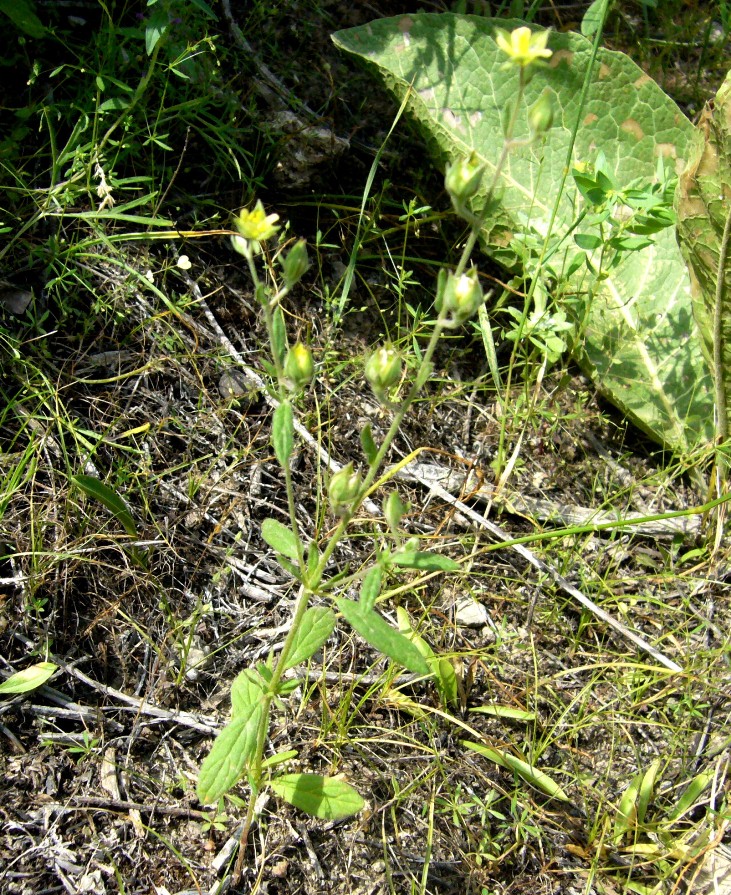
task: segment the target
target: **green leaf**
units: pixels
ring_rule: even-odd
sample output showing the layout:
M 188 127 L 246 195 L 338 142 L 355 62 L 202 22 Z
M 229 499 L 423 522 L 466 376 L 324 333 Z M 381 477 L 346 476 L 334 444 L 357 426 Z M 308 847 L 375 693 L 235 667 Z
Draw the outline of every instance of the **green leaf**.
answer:
M 672 822 L 680 819 L 681 817 L 698 804 L 701 795 L 717 774 L 713 769 L 699 773 L 693 778 L 676 804 L 676 806 L 668 816 L 668 821 Z
M 620 843 L 625 834 L 635 829 L 637 818 L 637 799 L 644 771 L 634 777 L 623 794 L 618 807 L 614 825 L 613 840 L 615 844 Z
M 278 304 L 272 315 L 272 331 L 271 335 L 273 352 L 280 365 L 284 364 L 285 359 L 287 352 L 287 343 L 286 326 L 283 313 L 281 308 Z
M 167 31 L 170 23 L 170 18 L 167 9 L 161 4 L 154 9 L 150 14 L 147 20 L 145 30 L 145 37 L 146 51 L 148 56 L 152 55 L 155 48 Z
M 373 464 L 377 456 L 378 450 L 372 435 L 372 431 L 370 423 L 366 423 L 361 431 L 360 436 L 361 445 L 365 456 L 369 465 Z
M 108 509 L 120 523 L 128 535 L 134 538 L 138 537 L 137 530 L 134 520 L 126 503 L 115 491 L 95 477 L 87 475 L 75 475 L 70 478 L 84 493 L 98 501 Z
M 372 610 L 374 607 L 381 590 L 382 574 L 381 566 L 376 565 L 367 572 L 361 585 L 360 602 L 365 610 Z
M 27 0 L 0 0 L 0 11 L 6 14 L 17 28 L 27 35 L 33 38 L 41 38 L 46 35 L 47 30 L 35 13 L 34 9 L 34 5 Z
M 292 651 L 285 667 L 287 669 L 291 668 L 308 659 L 326 642 L 335 627 L 336 619 L 335 614 L 331 609 L 323 607 L 311 607 L 306 610 L 294 639 Z
M 513 771 L 526 782 L 553 798 L 560 801 L 569 802 L 569 798 L 559 785 L 547 774 L 508 752 L 500 750 L 493 749 L 471 741 L 462 741 L 462 745 L 486 757 L 500 766 Z
M 488 706 L 480 706 L 469 708 L 473 712 L 511 720 L 524 721 L 531 721 L 535 720 L 536 716 L 535 712 L 517 709 L 508 706 L 494 705 Z
M 450 558 L 435 553 L 416 551 L 408 551 L 408 552 L 393 554 L 392 559 L 393 565 L 401 567 L 427 571 L 458 571 L 460 568 L 460 564 Z
M 598 147 L 602 147 L 607 161 L 599 167 L 610 176 L 593 176 L 598 185 L 615 181 L 622 188 L 655 180 L 658 157 L 664 158 L 666 166 L 679 170 L 689 156 L 694 127 L 663 91 L 624 54 L 600 49 L 581 117 L 571 160 L 567 157 L 592 46 L 582 35 L 551 32 L 548 45 L 554 54 L 548 65 L 535 70 L 524 97 L 528 108 L 547 87 L 555 95 L 555 123 L 541 147 L 527 145 L 510 152 L 500 175 L 481 236 L 487 251 L 503 262 L 517 267 L 516 234 L 532 236 L 540 243 L 548 234 L 555 205 L 554 240 L 570 231 L 585 203 L 572 180 L 567 180 L 559 198 L 565 166 L 595 166 Z M 713 437 L 711 379 L 692 320 L 689 277 L 671 227 L 660 232 L 652 245 L 638 251 L 624 253 L 606 278 L 597 283 L 587 265 L 574 265 L 577 247 L 567 239 L 551 262 L 555 269 L 574 269 L 566 290 L 578 297 L 591 295 L 576 317 L 582 321 L 582 340 L 574 348 L 575 356 L 603 394 L 655 439 L 682 452 Z M 421 127 L 439 165 L 472 157 L 486 169 L 483 187 L 471 203 L 473 214 L 482 215 L 503 143 L 502 112 L 516 91 L 517 72 L 503 68 L 505 58 L 492 37 L 496 26 L 506 30 L 524 23 L 471 16 L 420 13 L 379 20 L 334 34 L 335 43 L 375 67 L 397 99 L 402 100 Z M 529 137 L 527 117 L 519 113 L 514 139 Z
M 292 530 L 280 522 L 272 518 L 268 518 L 263 521 L 261 530 L 262 536 L 266 543 L 276 551 L 289 559 L 296 561 L 298 560 L 298 540 Z
M 32 691 L 43 685 L 56 671 L 58 666 L 50 662 L 40 662 L 12 675 L 0 684 L 0 694 L 20 694 Z
M 581 25 L 581 34 L 590 39 L 603 24 L 607 11 L 608 4 L 611 0 L 594 0 L 584 14 Z
M 701 115 L 690 160 L 681 176 L 676 201 L 680 247 L 690 269 L 694 314 L 701 333 L 707 358 L 713 363 L 713 326 L 719 270 L 724 239 L 731 221 L 731 71 L 712 102 L 707 105 Z M 731 408 L 731 248 L 727 240 L 721 280 L 721 317 L 722 375 L 727 408 Z
M 428 665 L 416 646 L 405 636 L 391 627 L 380 615 L 361 603 L 342 598 L 336 598 L 338 608 L 348 622 L 369 644 L 394 661 L 416 674 L 427 676 L 431 673 Z
M 649 767 L 643 776 L 639 792 L 637 804 L 637 820 L 640 824 L 644 823 L 647 810 L 655 789 L 655 782 L 662 763 L 662 759 L 656 759 Z
M 257 670 L 249 668 L 239 673 L 232 683 L 231 688 L 232 718 L 236 718 L 247 712 L 249 707 L 261 701 L 266 689 L 266 682 Z
M 215 803 L 233 787 L 246 770 L 256 752 L 259 727 L 263 720 L 265 707 L 263 683 L 254 669 L 247 669 L 237 677 L 232 688 L 232 720 L 216 737 L 210 752 L 201 765 L 197 789 L 198 798 L 204 804 Z
M 283 401 L 276 409 L 273 416 L 272 429 L 272 441 L 276 457 L 281 467 L 286 467 L 292 452 L 294 439 L 293 414 L 291 404 L 287 401 Z
M 365 801 L 353 787 L 340 779 L 308 773 L 296 773 L 279 776 L 271 781 L 271 788 L 287 802 L 313 816 L 330 821 L 342 820 L 359 812 L 365 807 Z

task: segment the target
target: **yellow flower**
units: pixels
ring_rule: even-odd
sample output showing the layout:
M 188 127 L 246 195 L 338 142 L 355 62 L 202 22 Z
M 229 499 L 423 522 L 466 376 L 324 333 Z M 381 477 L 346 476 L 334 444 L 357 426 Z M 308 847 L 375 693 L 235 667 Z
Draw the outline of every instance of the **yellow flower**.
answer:
M 276 225 L 280 215 L 274 214 L 267 215 L 260 199 L 253 210 L 243 209 L 234 220 L 234 225 L 241 238 L 256 243 L 262 242 L 274 236 L 279 229 Z
M 527 67 L 540 60 L 550 58 L 552 54 L 546 47 L 550 31 L 533 32 L 527 26 L 522 26 L 509 33 L 500 29 L 496 29 L 496 41 L 498 46 L 509 58 L 509 62 L 523 68 Z

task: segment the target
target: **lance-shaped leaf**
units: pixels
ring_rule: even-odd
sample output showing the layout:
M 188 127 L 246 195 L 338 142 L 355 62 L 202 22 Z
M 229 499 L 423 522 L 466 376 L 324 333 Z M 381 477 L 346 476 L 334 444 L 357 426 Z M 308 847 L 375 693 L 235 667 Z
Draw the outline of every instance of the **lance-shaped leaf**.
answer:
M 731 72 L 714 99 L 703 111 L 697 129 L 695 144 L 687 167 L 681 175 L 677 194 L 678 234 L 681 249 L 690 269 L 694 314 L 701 333 L 708 358 L 713 358 L 713 324 L 717 292 L 721 299 L 720 316 L 721 320 L 722 376 L 727 408 L 731 408 L 731 249 L 728 229 L 731 225 Z
M 511 770 L 528 783 L 551 797 L 567 803 L 570 799 L 560 786 L 549 775 L 523 760 L 506 751 L 493 749 L 471 741 L 462 741 L 462 745 L 485 756 L 500 766 Z
M 428 664 L 415 645 L 407 637 L 391 627 L 383 617 L 361 602 L 355 602 L 342 597 L 335 600 L 338 608 L 351 626 L 372 646 L 388 657 L 416 674 L 427 676 L 431 673 Z
M 323 607 L 311 607 L 306 610 L 299 627 L 293 644 L 293 648 L 286 665 L 286 669 L 291 668 L 308 659 L 324 644 L 334 629 L 336 621 L 335 614 L 331 609 Z
M 94 476 L 84 475 L 76 475 L 71 477 L 72 481 L 87 495 L 97 500 L 107 508 L 121 524 L 127 534 L 133 537 L 137 538 L 137 530 L 134 520 L 126 503 L 115 491 Z
M 218 735 L 208 755 L 201 766 L 197 788 L 198 799 L 204 804 L 215 803 L 232 788 L 244 773 L 256 750 L 258 732 L 265 708 L 263 683 L 254 670 L 249 669 L 238 676 L 232 688 L 233 715 L 232 720 Z
M 484 247 L 504 263 L 517 264 L 514 239 L 524 233 L 541 241 L 548 234 L 554 206 L 559 201 L 552 238 L 568 234 L 585 204 L 571 178 L 563 184 L 563 168 L 594 164 L 599 147 L 604 151 L 609 172 L 621 188 L 653 181 L 659 158 L 677 173 L 687 160 L 694 127 L 660 88 L 624 54 L 600 50 L 584 107 L 578 106 L 591 56 L 592 44 L 579 34 L 551 32 L 548 45 L 553 55 L 547 66 L 536 70 L 524 96 L 528 109 L 547 87 L 555 98 L 554 125 L 542 144 L 523 145 L 510 151 L 499 176 L 481 236 Z M 585 265 L 576 266 L 566 287 L 583 308 L 578 315 L 585 323 L 575 356 L 603 393 L 654 438 L 675 449 L 685 450 L 712 437 L 712 387 L 691 312 L 690 280 L 671 228 L 666 228 L 643 249 L 625 252 L 606 278 L 596 283 Z M 516 93 L 518 72 L 502 68 L 506 58 L 494 41 L 494 28 L 509 29 L 525 23 L 450 14 L 414 14 L 380 20 L 333 35 L 337 45 L 371 63 L 420 125 L 438 165 L 471 158 L 486 168 L 482 187 L 471 202 L 472 212 L 481 215 L 503 146 L 503 115 Z M 550 261 L 558 272 L 570 268 L 578 250 L 567 237 Z M 520 114 L 513 137 L 519 140 L 529 137 L 527 114 Z M 567 155 L 577 119 L 580 124 L 570 160 Z M 595 290 L 590 302 L 584 301 L 591 288 Z
M 12 675 L 0 684 L 0 694 L 20 694 L 32 691 L 43 685 L 53 674 L 58 666 L 50 662 L 40 662 Z
M 271 787 L 277 794 L 291 804 L 311 815 L 323 819 L 333 821 L 341 820 L 357 813 L 362 810 L 365 804 L 364 800 L 352 786 L 339 778 L 307 773 L 295 773 L 279 776 L 271 781 Z

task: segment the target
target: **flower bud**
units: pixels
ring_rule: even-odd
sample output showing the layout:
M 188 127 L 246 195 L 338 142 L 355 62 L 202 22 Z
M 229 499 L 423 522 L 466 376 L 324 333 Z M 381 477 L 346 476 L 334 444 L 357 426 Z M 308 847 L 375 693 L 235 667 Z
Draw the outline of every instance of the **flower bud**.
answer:
M 284 364 L 284 372 L 287 384 L 293 391 L 299 391 L 309 385 L 314 376 L 314 363 L 312 354 L 309 348 L 299 341 L 288 350 Z
M 479 188 L 485 169 L 485 165 L 477 165 L 474 154 L 468 159 L 459 159 L 453 164 L 447 164 L 445 175 L 445 186 L 455 203 L 462 204 L 474 196 Z
M 400 355 L 391 346 L 380 346 L 369 358 L 365 366 L 365 376 L 379 400 L 388 400 L 388 391 L 400 382 L 402 364 Z
M 544 135 L 552 126 L 554 118 L 554 108 L 553 95 L 550 90 L 546 88 L 528 110 L 528 117 L 529 125 L 534 136 L 539 137 Z
M 450 313 L 450 326 L 456 326 L 463 323 L 471 317 L 483 303 L 484 299 L 477 275 L 477 271 L 473 268 L 470 272 L 457 276 L 451 272 L 441 281 L 437 301 L 437 308 L 441 314 Z
M 285 286 L 290 288 L 297 284 L 309 267 L 309 262 L 305 239 L 298 240 L 281 262 Z
M 332 509 L 338 515 L 345 515 L 359 491 L 361 486 L 361 475 L 354 469 L 352 461 L 331 477 L 328 489 L 328 495 Z
M 408 507 L 401 499 L 397 491 L 391 491 L 384 502 L 383 507 L 384 515 L 389 526 L 393 534 L 397 534 L 401 520 Z

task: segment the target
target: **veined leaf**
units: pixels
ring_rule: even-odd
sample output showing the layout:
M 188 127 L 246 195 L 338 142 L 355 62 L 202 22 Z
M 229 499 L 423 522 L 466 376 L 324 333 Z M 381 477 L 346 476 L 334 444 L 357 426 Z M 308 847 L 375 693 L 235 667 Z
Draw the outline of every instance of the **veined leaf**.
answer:
M 250 669 L 238 676 L 232 691 L 232 704 L 235 699 L 232 721 L 218 734 L 208 755 L 201 766 L 197 788 L 198 799 L 204 804 L 215 803 L 233 787 L 243 774 L 256 751 L 259 726 L 262 722 L 265 706 L 262 687 L 255 684 L 254 672 Z M 238 691 L 234 698 L 234 688 Z
M 334 821 L 349 817 L 361 811 L 365 805 L 365 801 L 353 787 L 337 777 L 329 777 L 308 773 L 296 773 L 279 776 L 271 781 L 271 788 L 284 800 L 311 815 L 322 819 Z
M 709 360 L 713 357 L 713 324 L 720 267 L 722 373 L 727 410 L 731 412 L 731 246 L 728 242 L 728 229 L 731 224 L 731 71 L 713 100 L 702 112 L 690 161 L 681 176 L 676 203 L 678 218 L 678 237 L 681 249 L 690 269 L 694 312 Z M 725 258 L 721 258 L 724 248 L 724 234 L 726 234 Z
M 287 669 L 294 667 L 312 656 L 326 641 L 334 629 L 336 621 L 335 613 L 331 609 L 324 607 L 310 607 L 305 612 L 296 635 L 292 651 L 286 665 Z
M 462 745 L 485 756 L 502 767 L 511 770 L 528 783 L 551 797 L 560 801 L 569 802 L 569 798 L 559 785 L 549 775 L 528 763 L 505 751 L 493 749 L 471 741 L 462 741 Z
M 431 673 L 428 665 L 416 646 L 405 636 L 390 626 L 381 616 L 361 603 L 338 597 L 336 603 L 340 611 L 349 623 L 369 644 L 394 661 L 417 674 L 427 676 Z
M 552 236 L 556 238 L 569 232 L 585 202 L 572 182 L 563 183 L 563 169 L 594 165 L 598 146 L 606 155 L 606 169 L 621 188 L 654 181 L 658 158 L 679 172 L 688 158 L 694 128 L 668 96 L 626 55 L 601 49 L 579 125 L 572 158 L 568 158 L 582 87 L 591 56 L 592 44 L 579 34 L 551 32 L 547 47 L 554 52 L 549 64 L 535 71 L 525 94 L 526 108 L 535 103 L 545 88 L 553 92 L 556 106 L 554 124 L 542 146 L 528 145 L 510 152 L 500 175 L 482 234 L 483 246 L 502 262 L 516 266 L 518 255 L 510 248 L 516 235 L 533 234 L 539 241 L 547 237 L 555 203 L 559 203 Z M 657 234 L 651 246 L 624 254 L 605 279 L 595 283 L 586 266 L 573 266 L 578 248 L 567 239 L 551 262 L 556 269 L 574 270 L 566 288 L 582 303 L 583 339 L 574 352 L 599 389 L 652 437 L 681 452 L 713 438 L 711 381 L 691 312 L 689 277 L 670 227 Z M 525 23 L 472 16 L 424 13 L 379 20 L 334 34 L 336 44 L 374 66 L 396 98 L 403 101 L 423 130 L 438 165 L 472 157 L 486 169 L 483 188 L 472 202 L 472 212 L 481 217 L 503 144 L 502 115 L 516 93 L 517 72 L 503 70 L 504 57 L 493 37 L 495 27 L 509 29 Z M 530 136 L 527 116 L 519 115 L 514 137 L 517 141 Z
M 239 673 L 232 683 L 231 688 L 232 719 L 249 712 L 249 707 L 261 702 L 267 684 L 256 669 L 248 668 Z
M 262 536 L 266 543 L 279 553 L 288 558 L 297 561 L 298 557 L 297 539 L 291 529 L 280 522 L 272 518 L 266 518 L 262 524 Z
M 125 501 L 111 488 L 102 482 L 96 477 L 88 475 L 75 475 L 70 478 L 85 494 L 94 498 L 107 508 L 121 524 L 127 534 L 134 538 L 138 537 L 135 522 Z
M 0 694 L 20 694 L 32 691 L 43 685 L 56 671 L 58 666 L 50 662 L 40 662 L 12 675 L 0 684 Z

